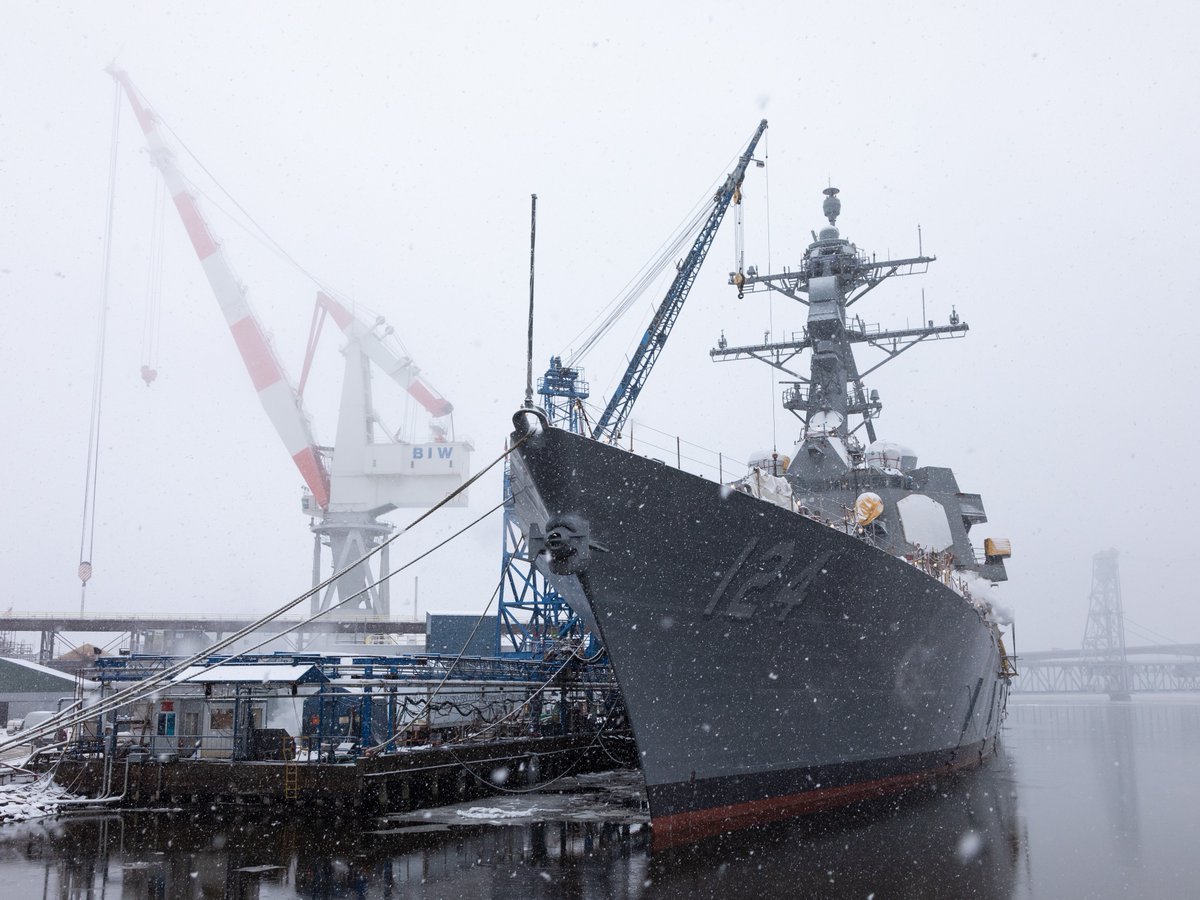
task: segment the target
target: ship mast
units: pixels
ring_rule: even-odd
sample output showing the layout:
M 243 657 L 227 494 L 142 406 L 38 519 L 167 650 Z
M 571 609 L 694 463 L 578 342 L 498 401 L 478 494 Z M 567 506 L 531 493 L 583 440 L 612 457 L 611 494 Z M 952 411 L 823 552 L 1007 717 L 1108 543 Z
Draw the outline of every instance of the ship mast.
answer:
M 847 310 L 884 281 L 895 276 L 924 273 L 936 257 L 922 255 L 881 261 L 860 252 L 854 244 L 842 237 L 836 224 L 842 208 L 837 187 L 824 190 L 823 212 L 829 224 L 815 234 L 798 269 L 761 275 L 751 266 L 743 277 L 731 272 L 730 281 L 742 292 L 775 291 L 809 308 L 806 326 L 789 340 L 737 346 L 724 342 L 709 352 L 714 361 L 755 358 L 761 360 L 790 376 L 782 396 L 783 406 L 805 422 L 805 442 L 826 443 L 833 437 L 845 448 L 858 442 L 852 435 L 863 427 L 871 443 L 876 439 L 873 421 L 883 408 L 877 391 L 867 391 L 863 379 L 919 342 L 963 337 L 969 328 L 953 311 L 948 324 L 938 325 L 927 319 L 919 327 L 885 331 Z M 884 357 L 860 372 L 852 348 L 859 343 L 884 351 Z M 792 368 L 803 351 L 812 350 L 809 373 L 804 376 Z M 851 428 L 851 417 L 861 420 Z

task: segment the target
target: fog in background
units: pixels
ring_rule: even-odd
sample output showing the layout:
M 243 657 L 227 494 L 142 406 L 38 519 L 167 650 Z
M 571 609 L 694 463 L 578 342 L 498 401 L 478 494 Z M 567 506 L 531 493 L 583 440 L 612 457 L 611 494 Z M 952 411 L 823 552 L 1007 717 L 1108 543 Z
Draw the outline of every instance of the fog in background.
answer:
M 457 433 L 474 439 L 476 469 L 500 454 L 524 385 L 530 193 L 539 198 L 536 373 L 573 342 L 728 168 L 763 116 L 771 125 L 745 183 L 746 261 L 765 271 L 799 263 L 828 183 L 842 189 L 841 233 L 879 257 L 916 255 L 919 222 L 925 251 L 939 256 L 927 276 L 891 280 L 853 309 L 867 321 L 898 328 L 926 317 L 945 324 L 953 305 L 971 328 L 966 340 L 922 344 L 866 380 L 884 400 L 879 436 L 911 445 L 925 464 L 953 466 L 963 491 L 982 493 L 990 521 L 972 534 L 1011 538 L 1014 552 L 1000 598 L 1015 610 L 1021 648 L 1080 645 L 1095 551 L 1118 548 L 1129 619 L 1171 640 L 1200 640 L 1189 510 L 1197 495 L 1195 406 L 1197 313 L 1191 256 L 1197 233 L 1195 8 L 1189 4 L 799 5 L 687 3 L 646 5 L 342 4 L 11 4 L 7 9 L 0 100 L 0 406 L 5 512 L 0 521 L 1 610 L 71 612 L 80 604 L 76 571 L 101 277 L 113 84 L 102 68 L 114 58 L 212 175 L 303 268 L 390 321 L 429 381 L 455 404 Z M 264 413 L 173 208 L 165 224 L 159 379 L 148 389 L 139 376 L 156 173 L 129 109 L 122 106 L 91 613 L 264 613 L 310 583 L 312 540 L 299 509 L 301 480 Z M 711 363 L 708 353 L 723 329 L 733 345 L 802 328 L 805 308 L 755 293 L 740 301 L 725 281 L 735 258 L 732 215 L 728 216 L 633 419 L 741 460 L 763 447 L 791 448 L 800 423 L 779 407 L 778 374 L 759 362 Z M 312 279 L 221 209 L 237 211 L 182 150 L 179 166 L 213 201 L 199 198 L 291 376 L 298 376 L 316 288 Z M 499 514 L 396 580 L 393 614 L 411 616 L 414 573 L 420 576 L 420 611 L 479 612 L 496 586 L 501 546 Z M 667 282 L 662 280 L 584 363 L 596 401 L 608 397 Z M 338 335 L 327 326 L 307 396 L 319 440 L 332 443 L 341 373 Z M 393 565 L 407 560 L 500 500 L 498 468 L 472 489 L 470 509 L 444 512 L 393 546 Z

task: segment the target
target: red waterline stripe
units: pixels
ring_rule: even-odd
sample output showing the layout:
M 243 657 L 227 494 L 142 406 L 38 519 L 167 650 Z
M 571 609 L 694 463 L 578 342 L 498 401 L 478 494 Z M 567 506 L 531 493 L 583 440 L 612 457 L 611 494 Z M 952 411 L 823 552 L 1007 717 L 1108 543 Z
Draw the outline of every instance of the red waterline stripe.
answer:
M 669 815 L 651 820 L 652 834 L 651 851 L 662 850 L 731 831 L 834 808 L 900 791 L 951 771 L 980 764 L 987 746 L 986 742 L 961 749 L 957 759 L 930 769 L 881 779 L 836 787 L 817 789 L 798 794 L 752 801 Z

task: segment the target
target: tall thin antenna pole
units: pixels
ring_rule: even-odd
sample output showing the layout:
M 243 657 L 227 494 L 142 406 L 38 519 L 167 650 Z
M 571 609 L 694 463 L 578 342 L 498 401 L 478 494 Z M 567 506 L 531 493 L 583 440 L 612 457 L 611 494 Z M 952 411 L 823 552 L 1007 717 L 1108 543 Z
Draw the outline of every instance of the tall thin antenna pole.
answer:
M 527 377 L 525 395 L 525 407 L 533 407 L 533 339 L 534 317 L 534 302 L 536 227 L 537 194 L 531 194 L 531 228 L 530 251 L 530 281 L 529 306 L 527 356 Z

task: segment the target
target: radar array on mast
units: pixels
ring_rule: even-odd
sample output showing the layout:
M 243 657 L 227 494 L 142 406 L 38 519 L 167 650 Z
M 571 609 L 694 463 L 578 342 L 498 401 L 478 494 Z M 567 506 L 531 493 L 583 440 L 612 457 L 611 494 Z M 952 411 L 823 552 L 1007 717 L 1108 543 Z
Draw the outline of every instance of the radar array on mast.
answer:
M 969 328 L 953 310 L 946 326 L 927 320 L 917 327 L 887 330 L 845 312 L 888 278 L 924 273 L 936 257 L 922 254 L 906 258 L 879 260 L 859 252 L 856 246 L 841 236 L 835 224 L 842 208 L 837 187 L 824 189 L 823 212 L 829 222 L 807 249 L 798 268 L 772 274 L 730 272 L 729 283 L 737 287 L 740 294 L 771 290 L 809 307 L 808 323 L 801 331 L 792 333 L 787 340 L 732 346 L 723 335 L 709 356 L 715 361 L 757 358 L 792 377 L 782 396 L 783 406 L 809 425 L 815 416 L 831 413 L 841 418 L 838 429 L 850 434 L 864 426 L 870 441 L 876 440 L 873 422 L 883 408 L 877 391 L 867 391 L 862 379 L 922 341 L 964 337 Z M 860 372 L 850 346 L 861 343 L 883 351 L 884 359 Z M 792 369 L 793 360 L 807 349 L 815 354 L 813 370 L 806 376 Z M 845 416 L 858 415 L 863 419 L 854 429 L 845 429 Z

